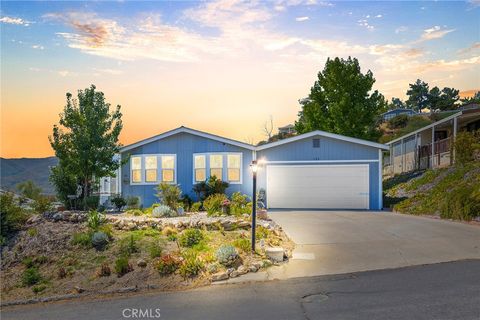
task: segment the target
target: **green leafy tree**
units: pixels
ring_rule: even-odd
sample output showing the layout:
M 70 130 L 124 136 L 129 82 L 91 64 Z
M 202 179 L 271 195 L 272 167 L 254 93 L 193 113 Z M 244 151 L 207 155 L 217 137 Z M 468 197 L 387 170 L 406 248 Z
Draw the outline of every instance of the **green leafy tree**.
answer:
M 429 85 L 425 82 L 424 82 L 419 79 L 417 79 L 415 83 L 409 85 L 409 89 L 407 90 L 407 94 L 408 98 L 406 102 L 407 106 L 415 110 L 420 111 L 425 108 L 430 108 L 429 101 Z
M 429 91 L 428 98 L 428 104 L 431 110 L 434 110 L 439 109 L 442 99 L 441 95 L 442 93 L 440 89 L 436 86 Z
M 442 111 L 449 110 L 453 110 L 457 108 L 459 106 L 456 104 L 459 100 L 459 90 L 453 89 L 455 88 L 444 87 L 441 92 L 440 99 L 439 104 L 438 102 L 437 108 Z
M 468 97 L 461 99 L 461 102 L 464 104 L 468 104 L 475 103 L 480 104 L 480 91 L 477 91 L 472 97 Z
M 299 101 L 303 108 L 299 113 L 299 118 L 294 127 L 299 134 L 309 132 L 317 129 L 358 138 L 374 140 L 380 136 L 376 124 L 377 116 L 386 109 L 386 102 L 383 96 L 376 90 L 372 92 L 372 87 L 375 82 L 372 72 L 368 70 L 366 74 L 362 73 L 357 58 L 342 59 L 338 58 L 328 59 L 323 70 L 318 73 L 318 79 L 314 84 L 308 97 Z
M 43 190 L 32 181 L 31 180 L 27 180 L 16 185 L 17 190 L 21 193 L 21 195 L 27 198 L 34 200 L 36 200 L 40 198 L 42 191 Z
M 91 87 L 78 91 L 78 100 L 72 98 L 72 94 L 66 93 L 67 102 L 63 112 L 60 116 L 59 126 L 53 125 L 53 135 L 49 137 L 50 143 L 59 161 L 61 173 L 73 178 L 82 185 L 84 204 L 91 193 L 95 183 L 94 179 L 106 176 L 112 176 L 116 170 L 121 164 L 113 159 L 114 155 L 119 152 L 120 146 L 118 139 L 122 126 L 121 114 L 119 105 L 110 113 L 110 104 L 105 102 L 105 98 L 103 93 L 95 90 L 95 86 L 91 84 Z M 56 172 L 56 178 L 61 176 L 60 172 Z
M 405 103 L 400 99 L 395 97 L 392 97 L 392 99 L 390 103 L 388 104 L 388 108 L 389 110 L 400 109 L 405 109 L 406 107 Z

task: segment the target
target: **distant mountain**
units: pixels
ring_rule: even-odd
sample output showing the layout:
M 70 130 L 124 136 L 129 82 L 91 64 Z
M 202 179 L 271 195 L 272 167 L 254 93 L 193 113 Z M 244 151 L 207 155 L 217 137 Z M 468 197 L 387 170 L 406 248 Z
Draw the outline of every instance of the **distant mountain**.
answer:
M 55 194 L 54 187 L 49 183 L 50 167 L 57 165 L 58 161 L 57 157 L 49 157 L 45 158 L 24 158 L 12 159 L 0 158 L 0 188 L 13 191 L 18 183 L 28 180 L 32 180 L 36 184 L 41 187 L 44 194 Z

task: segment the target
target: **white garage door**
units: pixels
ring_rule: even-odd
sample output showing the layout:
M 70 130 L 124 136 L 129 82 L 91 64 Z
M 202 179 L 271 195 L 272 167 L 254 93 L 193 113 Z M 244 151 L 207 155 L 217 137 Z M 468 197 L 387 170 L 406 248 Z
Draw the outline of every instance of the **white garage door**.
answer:
M 324 209 L 369 209 L 369 167 L 365 164 L 360 165 L 313 165 L 267 166 L 267 204 L 269 208 L 301 208 Z

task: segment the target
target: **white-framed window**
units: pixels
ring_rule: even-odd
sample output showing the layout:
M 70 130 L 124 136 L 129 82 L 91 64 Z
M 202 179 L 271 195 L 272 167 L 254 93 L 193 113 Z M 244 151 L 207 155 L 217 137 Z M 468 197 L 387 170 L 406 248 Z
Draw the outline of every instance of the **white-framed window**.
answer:
M 206 180 L 206 155 L 200 154 L 202 155 L 194 155 L 194 183 L 198 183 Z
M 142 181 L 142 157 L 140 156 L 132 156 L 131 159 L 131 182 L 134 183 L 141 183 Z
M 131 156 L 131 184 L 157 184 L 162 182 L 171 183 L 176 183 L 176 154 L 145 154 L 143 155 L 137 155 Z
M 193 154 L 193 183 L 198 183 L 207 180 L 210 176 L 215 176 L 219 179 L 226 181 L 231 184 L 242 184 L 242 153 L 234 152 L 215 152 L 211 153 Z
M 239 183 L 240 183 L 241 179 L 241 154 L 227 154 L 227 181 L 230 183 L 234 182 Z

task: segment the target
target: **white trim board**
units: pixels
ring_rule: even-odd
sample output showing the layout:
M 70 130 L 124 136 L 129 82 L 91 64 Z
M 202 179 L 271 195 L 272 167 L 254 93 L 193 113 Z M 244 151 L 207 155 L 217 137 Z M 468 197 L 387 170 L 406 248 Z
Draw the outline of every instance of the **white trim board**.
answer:
M 187 133 L 214 140 L 236 146 L 244 148 L 250 150 L 255 150 L 255 146 L 249 144 L 234 140 L 222 137 L 208 133 L 192 129 L 183 126 L 166 132 L 123 147 L 120 151 L 122 153 L 141 146 L 149 143 L 169 137 L 179 133 Z
M 362 159 L 358 160 L 308 160 L 302 161 L 304 160 L 292 161 L 267 161 L 261 162 L 267 165 L 272 164 L 284 164 L 295 163 L 300 164 L 317 163 L 321 164 L 322 163 L 354 163 L 375 162 L 379 162 L 379 160 L 377 159 L 360 160 Z
M 349 137 L 337 134 L 330 133 L 319 130 L 314 131 L 303 134 L 289 138 L 266 144 L 256 147 L 256 150 L 263 150 L 285 144 L 296 141 L 315 136 L 321 136 L 330 138 L 349 142 L 353 143 L 372 147 L 381 149 L 388 150 L 388 146 L 378 143 L 360 139 L 356 138 Z

